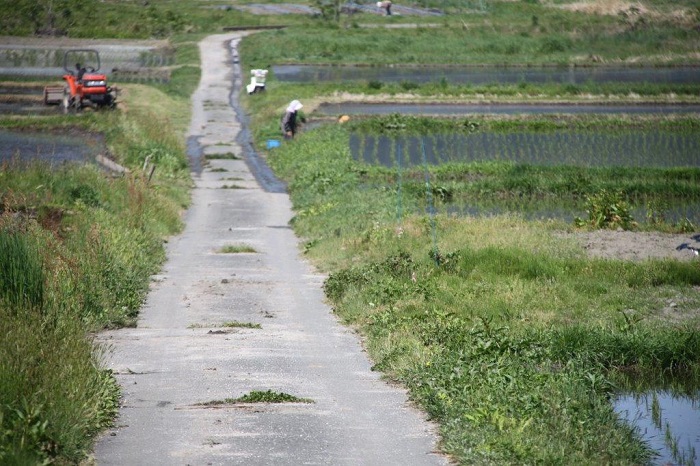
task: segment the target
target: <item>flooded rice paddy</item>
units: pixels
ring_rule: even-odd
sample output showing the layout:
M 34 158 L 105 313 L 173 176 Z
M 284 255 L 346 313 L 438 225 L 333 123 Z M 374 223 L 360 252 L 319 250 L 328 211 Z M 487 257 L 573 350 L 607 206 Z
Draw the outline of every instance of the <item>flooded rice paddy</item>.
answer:
M 224 5 L 218 8 L 227 9 L 232 8 L 252 14 L 257 15 L 283 15 L 287 14 L 318 15 L 321 13 L 319 9 L 311 6 L 288 3 L 279 3 L 271 4 L 252 3 L 244 5 L 235 5 L 237 6 Z M 392 6 L 392 13 L 397 16 L 441 16 L 443 13 L 439 10 L 414 7 L 396 4 Z M 376 2 L 371 2 L 368 4 L 361 4 L 354 2 L 345 2 L 342 6 L 343 12 L 348 13 L 365 13 L 379 15 L 385 15 L 384 9 L 376 7 Z
M 100 136 L 69 130 L 63 133 L 53 132 L 13 132 L 5 130 L 0 130 L 0 165 L 8 163 L 20 163 L 41 162 L 46 163 L 55 168 L 66 163 L 95 163 L 95 157 L 99 154 L 105 154 L 104 142 Z
M 377 165 L 401 171 L 415 167 L 453 163 L 493 162 L 506 162 L 518 165 L 545 166 L 574 166 L 590 168 L 604 167 L 667 168 L 687 167 L 694 169 L 700 168 L 700 134 L 665 131 L 646 131 L 638 130 L 616 131 L 556 130 L 544 132 L 515 131 L 511 132 L 478 132 L 466 134 L 437 134 L 419 137 L 406 136 L 399 139 L 385 135 L 351 134 L 349 140 L 350 153 L 355 160 L 372 165 Z M 570 223 L 576 218 L 587 218 L 584 202 L 562 199 L 545 200 L 539 199 L 496 200 L 473 199 L 454 196 L 454 198 L 420 206 L 422 212 L 436 211 L 450 215 L 469 216 L 486 216 L 515 213 L 531 220 L 557 219 Z M 700 203 L 696 200 L 684 200 L 668 205 L 655 206 L 656 212 L 669 222 L 689 221 L 696 225 L 700 225 Z M 644 202 L 640 200 L 638 204 L 631 203 L 631 216 L 642 224 L 650 213 Z
M 440 83 L 481 85 L 486 84 L 517 84 L 524 83 L 537 84 L 558 83 L 563 84 L 612 83 L 694 84 L 700 82 L 700 67 L 617 67 L 609 66 L 587 67 L 509 67 L 487 66 L 442 66 L 438 65 L 418 67 L 398 66 L 359 66 L 347 65 L 335 66 L 313 65 L 276 65 L 272 67 L 273 77 L 282 82 L 306 82 L 329 81 L 333 82 L 354 81 L 370 81 L 387 82 Z
M 493 114 L 500 115 L 539 114 L 619 114 L 652 115 L 689 114 L 700 113 L 700 104 L 596 104 L 592 103 L 564 104 L 507 104 L 503 103 L 491 104 L 426 104 L 404 103 L 377 103 L 346 102 L 342 103 L 323 103 L 316 110 L 317 114 L 327 116 L 354 115 L 388 115 L 397 113 L 405 115 L 440 116 L 485 115 Z
M 551 166 L 563 165 L 589 167 L 691 167 L 700 168 L 700 134 L 634 130 L 611 132 L 576 130 L 556 130 L 545 132 L 516 131 L 504 133 L 496 132 L 478 132 L 467 134 L 438 134 L 422 137 L 406 137 L 399 141 L 392 137 L 354 134 L 350 136 L 350 149 L 353 157 L 366 163 L 394 167 L 398 163 L 408 166 L 426 163 L 433 165 L 455 162 L 464 163 L 487 161 L 505 161 L 520 164 Z M 401 155 L 397 154 L 396 143 L 402 144 Z
M 84 49 L 98 50 L 100 58 L 100 71 L 114 79 L 118 78 L 123 81 L 147 81 L 166 82 L 169 78 L 169 66 L 175 64 L 174 50 L 165 41 L 91 41 L 88 47 L 84 41 L 65 39 L 58 39 L 50 43 L 29 38 L 6 38 L 0 45 L 0 76 L 45 77 L 55 77 L 59 82 L 64 72 L 64 55 L 67 50 Z M 70 58 L 96 67 L 91 58 L 80 59 L 78 54 Z

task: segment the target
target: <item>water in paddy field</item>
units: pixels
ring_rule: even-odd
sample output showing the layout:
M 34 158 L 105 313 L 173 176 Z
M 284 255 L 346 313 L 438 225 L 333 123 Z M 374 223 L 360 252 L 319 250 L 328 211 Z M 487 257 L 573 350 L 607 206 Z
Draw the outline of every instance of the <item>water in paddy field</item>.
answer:
M 559 220 L 569 224 L 574 222 L 576 218 L 587 219 L 588 215 L 584 205 L 576 205 L 572 202 L 543 201 L 537 200 L 496 201 L 490 202 L 478 200 L 470 201 L 452 201 L 432 207 L 438 213 L 444 213 L 452 216 L 471 217 L 495 216 L 516 213 L 526 220 L 538 221 Z M 700 202 L 680 202 L 658 210 L 666 223 L 676 223 L 687 219 L 694 225 L 700 225 Z M 643 223 L 649 212 L 646 206 L 634 205 L 630 207 L 630 216 L 639 223 Z M 427 203 L 421 206 L 421 212 L 429 212 L 431 208 Z
M 154 82 L 167 83 L 171 77 L 169 67 L 176 62 L 173 50 L 162 47 L 143 45 L 98 43 L 88 48 L 99 51 L 100 61 L 99 72 L 108 76 L 111 84 L 126 82 Z M 62 76 L 66 73 L 64 60 L 66 51 L 74 49 L 85 49 L 81 46 L 71 47 L 63 45 L 47 46 L 27 45 L 12 43 L 0 44 L 0 76 L 29 77 L 55 78 L 58 84 L 62 84 Z M 96 59 L 92 53 L 74 53 L 68 57 L 73 62 L 80 62 L 97 67 Z M 68 64 L 72 72 L 73 63 Z
M 453 84 L 516 84 L 523 83 L 542 84 L 551 83 L 574 84 L 618 82 L 623 83 L 690 84 L 700 82 L 700 67 L 527 67 L 509 67 L 487 66 L 483 67 L 453 66 L 436 66 L 413 67 L 391 66 L 354 66 L 350 65 L 334 66 L 312 65 L 276 65 L 271 68 L 276 80 L 284 82 L 350 81 L 409 82 L 419 83 L 442 82 Z
M 0 130 L 0 164 L 11 163 L 45 162 L 54 167 L 67 163 L 94 163 L 96 155 L 104 152 L 104 144 L 99 136 L 81 134 L 60 134 L 32 132 L 15 132 Z
M 446 116 L 503 114 L 507 115 L 530 114 L 650 114 L 655 115 L 700 113 L 700 105 L 692 104 L 602 104 L 588 103 L 566 104 L 508 104 L 504 103 L 490 104 L 448 104 L 384 103 L 344 102 L 346 103 L 324 103 L 317 108 L 316 113 L 320 115 L 330 115 L 334 116 L 347 115 L 388 115 L 392 114 Z
M 694 397 L 684 396 L 676 396 L 666 391 L 651 391 L 643 394 L 632 394 L 620 395 L 613 403 L 615 411 L 621 419 L 629 423 L 635 427 L 642 438 L 659 455 L 652 461 L 658 465 L 696 465 L 700 459 L 700 390 Z
M 358 134 L 351 134 L 349 142 L 351 155 L 355 160 L 398 170 L 429 165 L 491 161 L 540 166 L 621 167 L 657 167 L 662 168 L 685 167 L 700 168 L 700 134 L 633 130 L 613 132 L 598 132 L 578 130 L 559 130 L 544 132 L 511 132 L 507 133 L 479 132 L 468 134 L 438 134 L 422 137 L 404 137 L 398 140 L 393 137 Z M 496 215 L 514 212 L 530 220 L 558 219 L 570 223 L 577 217 L 588 218 L 582 201 L 528 199 L 504 200 L 489 202 L 479 199 L 457 199 L 439 200 L 439 192 L 433 204 L 421 206 L 421 212 L 435 207 L 439 213 L 464 216 Z M 700 201 L 686 200 L 655 207 L 654 212 L 670 223 L 688 220 L 695 225 L 700 224 Z M 639 204 L 630 206 L 632 218 L 641 223 L 645 221 L 650 212 L 643 200 Z
M 610 133 L 576 130 L 558 130 L 545 132 L 532 132 L 524 131 L 503 133 L 495 132 L 477 132 L 469 134 L 438 134 L 425 137 L 407 137 L 402 144 L 403 150 L 401 163 L 407 166 L 424 164 L 423 147 L 427 163 L 433 165 L 451 162 L 502 161 L 533 165 L 548 166 L 568 165 L 572 166 L 593 167 L 700 167 L 700 134 L 633 130 Z M 393 137 L 352 134 L 350 138 L 350 148 L 353 158 L 369 163 L 392 167 L 396 165 L 397 159 Z

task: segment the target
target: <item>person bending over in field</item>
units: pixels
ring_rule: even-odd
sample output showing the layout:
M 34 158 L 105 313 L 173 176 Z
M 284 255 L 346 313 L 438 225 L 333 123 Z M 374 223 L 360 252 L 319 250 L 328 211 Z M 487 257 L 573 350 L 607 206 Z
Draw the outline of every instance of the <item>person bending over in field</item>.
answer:
M 285 139 L 293 139 L 297 131 L 297 112 L 304 106 L 297 100 L 293 100 L 286 109 L 286 111 L 281 120 L 281 128 Z

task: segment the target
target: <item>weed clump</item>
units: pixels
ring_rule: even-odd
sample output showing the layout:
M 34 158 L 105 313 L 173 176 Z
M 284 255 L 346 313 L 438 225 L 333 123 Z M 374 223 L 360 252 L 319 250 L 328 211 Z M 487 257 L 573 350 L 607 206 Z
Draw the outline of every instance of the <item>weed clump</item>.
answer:
M 206 406 L 229 405 L 241 403 L 313 403 L 313 400 L 306 398 L 302 398 L 282 392 L 277 392 L 270 390 L 264 391 L 252 391 L 237 398 L 227 398 L 223 400 L 215 400 L 198 404 L 200 406 Z

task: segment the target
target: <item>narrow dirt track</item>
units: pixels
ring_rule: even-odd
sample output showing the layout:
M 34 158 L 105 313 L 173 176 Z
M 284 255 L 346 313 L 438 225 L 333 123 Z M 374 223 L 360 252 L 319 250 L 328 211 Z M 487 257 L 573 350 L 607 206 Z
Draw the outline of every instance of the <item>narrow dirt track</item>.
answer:
M 213 160 L 210 167 L 228 170 L 224 172 L 208 170 L 196 176 L 192 207 L 187 212 L 185 232 L 168 244 L 168 262 L 154 282 L 136 328 L 103 333 L 100 338 L 112 347 L 108 360 L 123 388 L 123 405 L 115 428 L 105 434 L 96 444 L 95 457 L 97 464 L 136 465 L 283 464 L 376 465 L 446 464 L 446 459 L 434 453 L 436 438 L 433 426 L 407 402 L 406 393 L 383 382 L 371 367 L 355 334 L 339 324 L 323 301 L 322 278 L 298 256 L 298 240 L 287 225 L 292 213 L 288 196 L 263 191 L 243 160 Z M 242 152 L 235 139 L 242 128 L 230 104 L 241 84 L 238 65 L 231 59 L 242 33 L 211 36 L 200 42 L 204 73 L 194 97 L 191 135 L 198 138 L 205 154 Z M 197 404 L 241 396 L 253 390 L 272 390 L 311 399 L 313 403 L 202 406 Z M 225 245 L 250 245 L 256 253 L 224 254 L 217 252 Z M 232 321 L 260 324 L 262 328 L 224 328 L 221 324 Z M 222 189 L 233 184 L 244 189 Z

